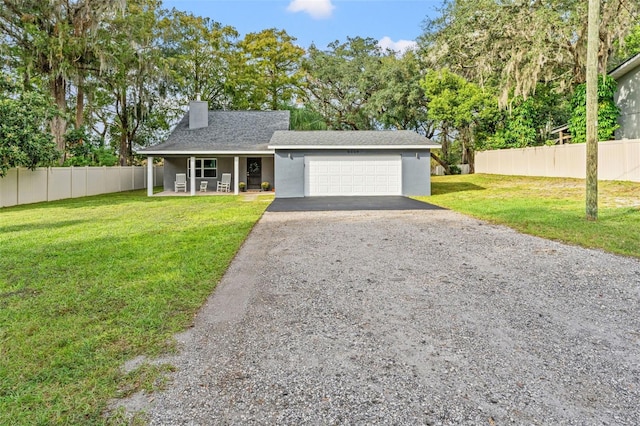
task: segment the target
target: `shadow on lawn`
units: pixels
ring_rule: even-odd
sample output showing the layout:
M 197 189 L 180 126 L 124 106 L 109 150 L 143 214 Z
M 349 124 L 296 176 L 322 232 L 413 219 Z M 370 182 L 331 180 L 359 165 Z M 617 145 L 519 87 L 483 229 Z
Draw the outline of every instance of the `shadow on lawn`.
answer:
M 475 184 L 463 182 L 432 182 L 432 195 L 441 195 L 458 192 L 470 191 L 474 191 L 485 190 L 486 188 L 479 186 Z
M 88 220 L 63 220 L 65 221 L 51 222 L 44 222 L 35 224 L 31 223 L 16 225 L 0 226 L 0 233 L 5 233 L 25 231 L 31 231 L 40 230 L 44 229 L 49 230 L 71 226 L 83 223 L 88 222 Z
M 0 212 L 5 211 L 36 210 L 42 209 L 65 208 L 73 209 L 74 208 L 81 208 L 119 205 L 133 202 L 142 203 L 158 203 L 163 201 L 160 197 L 148 197 L 145 190 L 135 190 L 131 191 L 127 191 L 112 193 L 94 195 L 43 202 L 28 204 L 24 204 L 1 208 Z

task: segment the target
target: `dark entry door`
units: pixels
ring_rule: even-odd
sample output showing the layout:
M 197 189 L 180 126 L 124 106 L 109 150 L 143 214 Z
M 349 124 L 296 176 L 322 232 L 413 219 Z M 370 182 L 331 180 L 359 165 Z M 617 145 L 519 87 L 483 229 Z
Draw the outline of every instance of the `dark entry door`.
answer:
M 260 189 L 262 175 L 261 168 L 261 158 L 247 158 L 247 189 Z

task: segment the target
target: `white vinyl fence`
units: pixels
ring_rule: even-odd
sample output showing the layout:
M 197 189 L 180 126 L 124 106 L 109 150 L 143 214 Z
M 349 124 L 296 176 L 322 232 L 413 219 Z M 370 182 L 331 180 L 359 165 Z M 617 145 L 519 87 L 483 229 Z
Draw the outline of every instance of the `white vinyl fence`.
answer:
M 475 173 L 529 176 L 586 178 L 586 143 L 550 146 L 545 146 L 516 149 L 508 149 L 477 152 L 475 156 Z M 616 180 L 640 182 L 640 140 L 620 140 L 600 142 L 598 146 L 598 179 L 603 180 Z
M 143 166 L 130 166 L 124 167 L 116 166 L 114 167 L 60 167 L 38 168 L 32 171 L 26 168 L 18 168 L 10 169 L 5 177 L 0 179 L 0 207 L 7 207 L 17 205 L 110 193 L 147 188 L 147 168 Z M 155 166 L 153 186 L 162 184 L 163 178 L 163 166 Z

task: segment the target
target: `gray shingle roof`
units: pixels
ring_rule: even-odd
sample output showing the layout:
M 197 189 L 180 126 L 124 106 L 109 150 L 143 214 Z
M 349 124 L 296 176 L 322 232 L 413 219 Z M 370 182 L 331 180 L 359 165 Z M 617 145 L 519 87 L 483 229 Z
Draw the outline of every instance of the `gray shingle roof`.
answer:
M 289 126 L 289 111 L 208 111 L 208 127 L 191 130 L 189 128 L 189 114 L 187 113 L 173 131 L 165 142 L 137 151 L 142 154 L 151 153 L 155 154 L 184 152 L 185 154 L 210 152 L 214 153 L 225 152 L 240 152 L 267 151 L 268 144 L 275 130 L 287 130 Z
M 427 138 L 415 132 L 407 130 L 387 131 L 276 131 L 273 135 L 269 144 L 270 148 L 278 148 L 301 149 L 305 147 L 331 148 L 350 147 L 369 147 L 382 148 L 405 147 L 440 148 L 440 145 Z

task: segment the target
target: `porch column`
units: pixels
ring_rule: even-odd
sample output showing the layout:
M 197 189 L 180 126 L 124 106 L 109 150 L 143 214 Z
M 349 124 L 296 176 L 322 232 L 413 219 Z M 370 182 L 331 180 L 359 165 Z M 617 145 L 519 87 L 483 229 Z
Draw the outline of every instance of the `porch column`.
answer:
M 233 175 L 234 189 L 234 194 L 238 196 L 239 190 L 239 157 L 235 155 L 234 160 L 234 171 Z
M 196 175 L 195 171 L 196 167 L 196 157 L 190 157 L 190 161 L 189 163 L 191 180 L 190 181 L 190 195 L 195 197 L 196 193 Z
M 147 159 L 147 196 L 152 196 L 153 194 L 154 180 L 153 157 L 152 156 L 148 156 Z

